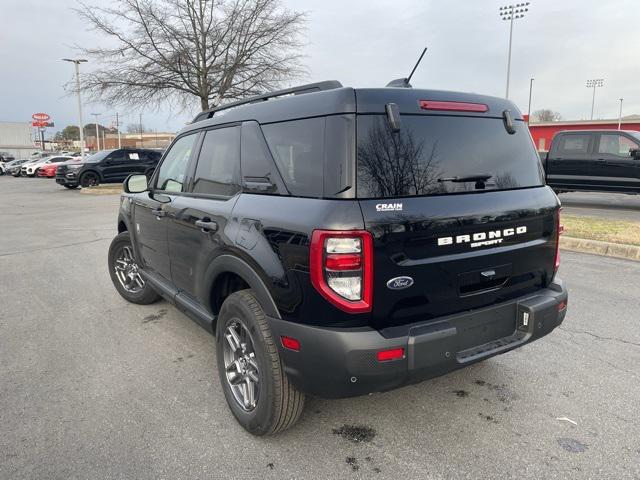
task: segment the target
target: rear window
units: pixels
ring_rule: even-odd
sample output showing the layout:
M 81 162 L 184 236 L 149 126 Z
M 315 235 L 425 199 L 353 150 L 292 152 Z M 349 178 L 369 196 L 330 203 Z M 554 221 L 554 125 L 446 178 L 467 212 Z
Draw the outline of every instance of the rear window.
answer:
M 516 122 L 516 132 L 510 135 L 506 130 L 502 119 L 435 115 L 402 115 L 402 129 L 397 133 L 391 132 L 385 115 L 361 115 L 357 121 L 357 196 L 363 198 L 433 195 L 489 190 L 499 190 L 539 186 L 543 185 L 542 167 L 526 126 L 521 122 Z M 479 176 L 482 180 L 455 181 Z

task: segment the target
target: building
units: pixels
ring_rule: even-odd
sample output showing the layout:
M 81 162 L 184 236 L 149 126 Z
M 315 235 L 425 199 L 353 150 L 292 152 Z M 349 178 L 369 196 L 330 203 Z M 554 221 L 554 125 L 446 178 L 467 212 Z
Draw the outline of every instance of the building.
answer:
M 543 123 L 530 123 L 529 128 L 537 149 L 540 151 L 547 151 L 555 134 L 560 131 L 567 130 L 596 130 L 600 129 L 613 130 L 618 130 L 618 118 L 611 120 L 590 120 L 562 121 Z M 640 115 L 631 115 L 622 118 L 620 129 L 640 131 Z
M 26 122 L 0 122 L 0 151 L 7 152 L 14 156 L 16 159 L 26 158 L 38 150 L 35 146 L 32 137 L 32 128 L 30 123 Z
M 146 132 L 142 134 L 134 133 L 121 133 L 120 138 L 120 143 L 121 147 L 143 148 L 162 149 L 166 149 L 175 136 L 175 133 L 159 132 Z M 118 135 L 109 133 L 101 136 L 99 145 L 101 150 L 119 148 Z M 95 135 L 85 137 L 85 145 L 90 151 L 95 151 L 97 146 Z M 79 149 L 79 142 L 77 142 L 77 148 Z

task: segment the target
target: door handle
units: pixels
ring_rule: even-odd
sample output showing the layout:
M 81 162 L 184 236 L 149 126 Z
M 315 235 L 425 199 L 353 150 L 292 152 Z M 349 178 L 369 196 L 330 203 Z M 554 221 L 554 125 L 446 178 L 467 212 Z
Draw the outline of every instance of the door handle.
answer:
M 195 226 L 200 227 L 201 231 L 206 232 L 204 233 L 211 232 L 216 232 L 218 228 L 218 226 L 216 222 L 206 218 L 203 219 L 195 221 Z
M 160 219 L 162 217 L 166 216 L 166 212 L 160 208 L 155 209 L 151 210 L 151 213 L 158 219 Z

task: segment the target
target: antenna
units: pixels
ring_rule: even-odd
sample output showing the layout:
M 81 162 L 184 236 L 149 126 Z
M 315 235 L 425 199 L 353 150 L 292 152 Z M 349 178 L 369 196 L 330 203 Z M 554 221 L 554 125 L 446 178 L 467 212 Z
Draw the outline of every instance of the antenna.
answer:
M 385 87 L 388 87 L 413 88 L 409 82 L 417 68 L 421 62 L 427 50 L 427 47 L 425 47 L 422 52 L 420 56 L 412 70 L 410 74 L 407 78 L 402 78 L 394 80 L 388 83 Z

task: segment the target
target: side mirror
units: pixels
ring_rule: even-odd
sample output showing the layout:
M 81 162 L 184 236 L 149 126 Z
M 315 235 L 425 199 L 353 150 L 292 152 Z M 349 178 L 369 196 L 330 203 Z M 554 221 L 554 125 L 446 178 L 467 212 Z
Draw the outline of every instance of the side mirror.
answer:
M 635 159 L 640 159 L 640 149 L 630 149 L 630 156 Z
M 125 179 L 124 184 L 124 191 L 127 193 L 141 193 L 146 191 L 149 189 L 148 184 L 148 179 L 146 175 L 142 174 L 131 174 Z

